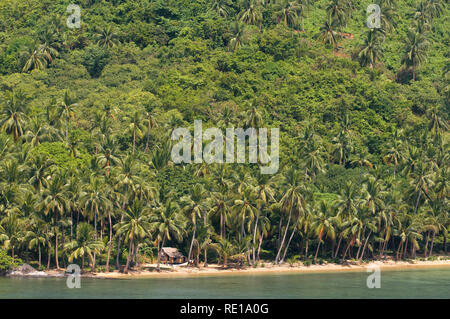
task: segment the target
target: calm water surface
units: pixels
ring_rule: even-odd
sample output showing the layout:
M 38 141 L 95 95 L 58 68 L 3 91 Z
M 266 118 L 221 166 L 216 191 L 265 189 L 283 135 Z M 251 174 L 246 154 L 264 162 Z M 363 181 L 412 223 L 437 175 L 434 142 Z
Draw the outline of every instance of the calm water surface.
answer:
M 367 276 L 371 273 L 361 272 L 281 274 L 233 275 L 210 277 L 172 278 L 133 279 L 129 280 L 97 279 L 81 278 L 81 289 L 67 289 L 65 278 L 0 278 L 0 298 L 146 298 L 300 298 L 450 298 L 450 268 L 445 268 L 402 270 L 382 270 L 381 275 L 381 289 L 368 289 L 366 285 Z

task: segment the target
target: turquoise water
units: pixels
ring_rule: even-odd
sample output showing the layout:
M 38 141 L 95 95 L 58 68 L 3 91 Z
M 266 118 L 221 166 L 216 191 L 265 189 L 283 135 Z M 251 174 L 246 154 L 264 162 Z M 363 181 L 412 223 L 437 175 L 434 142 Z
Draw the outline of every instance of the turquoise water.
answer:
M 381 288 L 367 289 L 366 281 L 370 273 L 362 272 L 282 274 L 233 275 L 209 277 L 137 279 L 123 280 L 81 278 L 81 289 L 67 289 L 65 278 L 0 278 L 0 298 L 42 298 L 46 299 L 59 298 L 206 298 L 450 298 L 450 268 L 443 268 L 385 271 L 381 271 Z

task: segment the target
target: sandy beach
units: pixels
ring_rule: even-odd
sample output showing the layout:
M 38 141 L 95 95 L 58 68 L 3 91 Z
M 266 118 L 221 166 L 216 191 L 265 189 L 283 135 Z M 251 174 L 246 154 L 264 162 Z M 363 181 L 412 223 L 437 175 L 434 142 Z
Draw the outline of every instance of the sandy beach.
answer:
M 197 267 L 175 266 L 161 265 L 161 272 L 154 270 L 157 264 L 147 264 L 141 265 L 142 269 L 129 271 L 128 275 L 117 271 L 105 273 L 86 273 L 82 275 L 86 277 L 110 279 L 124 279 L 186 277 L 228 275 L 252 275 L 274 273 L 293 273 L 326 272 L 357 271 L 364 271 L 377 265 L 382 270 L 397 270 L 413 268 L 449 267 L 450 271 L 450 258 L 446 257 L 442 257 L 438 260 L 430 261 L 421 261 L 417 260 L 409 262 L 407 261 L 376 261 L 368 263 L 349 263 L 345 265 L 335 264 L 328 264 L 304 266 L 300 263 L 292 265 L 287 264 L 279 265 L 275 265 L 271 263 L 265 263 L 264 267 L 260 266 L 256 268 L 252 267 L 248 267 L 241 269 L 230 268 L 224 269 L 221 265 L 211 264 L 206 267 L 195 268 Z M 52 276 L 52 270 L 47 273 Z

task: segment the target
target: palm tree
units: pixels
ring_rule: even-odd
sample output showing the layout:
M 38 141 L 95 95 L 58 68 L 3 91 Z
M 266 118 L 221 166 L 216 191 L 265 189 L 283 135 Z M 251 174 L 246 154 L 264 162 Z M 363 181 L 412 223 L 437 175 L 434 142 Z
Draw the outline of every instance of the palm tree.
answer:
M 275 259 L 275 263 L 279 263 L 282 259 L 280 259 L 282 248 L 283 250 L 286 237 L 290 224 L 291 219 L 293 214 L 296 219 L 295 225 L 292 231 L 289 241 L 291 240 L 297 228 L 298 223 L 300 219 L 301 215 L 305 210 L 306 203 L 304 195 L 304 186 L 301 180 L 300 175 L 292 166 L 286 170 L 282 176 L 283 183 L 285 187 L 284 195 L 279 202 L 283 213 L 288 215 L 288 217 L 283 236 Z M 285 248 L 284 257 L 289 247 L 289 242 Z
M 41 245 L 44 247 L 46 243 L 46 229 L 49 226 L 41 219 L 37 218 L 33 218 L 31 221 L 30 230 L 27 231 L 25 236 L 29 243 L 28 248 L 32 249 L 37 246 L 38 250 L 38 264 L 39 270 L 41 267 Z
M 300 10 L 299 4 L 294 1 L 285 0 L 280 3 L 279 11 L 277 13 L 277 21 L 278 23 L 282 23 L 286 26 L 290 26 L 290 27 L 294 28 L 298 26 L 298 18 L 299 18 L 298 14 L 301 9 Z
M 313 221 L 311 225 L 312 229 L 314 229 L 315 233 L 318 238 L 318 243 L 314 259 L 316 262 L 320 246 L 322 242 L 322 238 L 327 237 L 333 241 L 335 237 L 335 231 L 333 223 L 333 219 L 331 215 L 331 208 L 326 202 L 322 200 L 319 205 L 317 214 L 313 215 Z
M 419 207 L 421 195 L 424 195 L 430 199 L 429 191 L 429 187 L 434 184 L 432 177 L 433 173 L 430 169 L 429 165 L 422 162 L 419 162 L 415 171 L 412 175 L 413 179 L 411 182 L 412 189 L 412 193 L 416 198 L 414 212 L 415 216 Z
M 307 16 L 307 15 L 309 8 L 310 0 L 298 0 L 298 8 L 297 13 L 301 20 L 302 32 L 305 32 L 304 24 L 304 20 Z
M 130 118 L 131 122 L 129 126 L 132 132 L 132 141 L 133 141 L 132 152 L 134 155 L 136 143 L 136 139 L 137 137 L 141 138 L 143 134 L 142 129 L 142 116 L 140 112 L 136 111 L 137 112 L 134 112 Z
M 394 166 L 394 178 L 395 180 L 397 168 L 399 164 L 403 159 L 403 156 L 401 152 L 402 146 L 402 142 L 399 137 L 399 134 L 397 130 L 395 130 L 391 139 L 387 144 L 387 149 L 386 154 L 383 158 L 386 163 L 390 165 L 391 164 L 395 165 Z
M 229 0 L 212 0 L 209 8 L 208 11 L 213 11 L 217 13 L 220 17 L 224 17 L 225 18 L 229 15 L 230 11 L 230 4 Z
M 202 185 L 196 183 L 191 190 L 189 195 L 181 198 L 181 206 L 182 210 L 186 215 L 190 222 L 193 227 L 193 230 L 191 242 L 188 255 L 188 263 L 191 264 L 192 251 L 196 233 L 197 225 L 197 217 L 200 218 L 206 216 L 207 207 L 205 204 L 206 197 L 206 192 Z
M 158 126 L 157 120 L 156 119 L 153 113 L 152 114 L 153 107 L 146 106 L 146 118 L 145 122 L 147 123 L 147 127 L 146 136 L 147 134 L 146 141 L 145 150 L 143 151 L 147 152 L 149 147 L 150 138 L 150 134 L 151 130 L 152 129 Z
M 94 272 L 95 270 L 95 259 L 94 257 L 96 253 L 100 253 L 104 246 L 103 242 L 96 239 L 96 232 L 90 224 L 82 222 L 78 225 L 77 229 L 77 233 L 76 240 L 69 242 L 64 245 L 65 250 L 70 252 L 69 258 L 69 262 L 71 262 L 75 259 L 82 258 L 81 268 L 84 269 L 84 259 L 86 254 L 87 254 L 91 263 L 91 271 Z
M 179 206 L 173 201 L 170 199 L 166 202 L 156 210 L 155 214 L 151 216 L 151 220 L 153 228 L 157 237 L 158 257 L 157 266 L 157 270 L 160 271 L 161 252 L 167 240 L 171 240 L 172 236 L 179 241 L 181 238 L 182 230 L 184 226 L 184 221 L 182 217 L 179 213 Z
M 229 197 L 228 192 L 222 192 L 218 191 L 211 193 L 211 197 L 208 198 L 210 209 L 211 210 L 207 213 L 212 216 L 219 215 L 219 232 L 221 238 L 225 238 L 226 234 L 226 225 L 228 222 L 228 215 L 231 210 L 231 200 Z
M 263 125 L 263 121 L 262 117 L 260 113 L 256 108 L 257 107 L 251 107 L 251 108 L 245 115 L 245 119 L 244 128 L 251 128 L 258 129 Z
M 27 59 L 22 69 L 23 74 L 24 73 L 35 69 L 38 70 L 44 70 L 47 65 L 47 61 L 42 50 L 37 46 L 33 47 L 27 47 L 23 50 L 21 54 L 27 56 Z
M 58 239 L 59 229 L 59 225 L 58 223 L 60 218 L 68 209 L 68 200 L 66 190 L 65 179 L 62 173 L 57 171 L 52 176 L 48 185 L 43 189 L 42 194 L 42 200 L 39 205 L 39 209 L 42 209 L 45 215 L 51 214 L 53 221 L 53 231 L 55 238 L 55 261 L 57 269 L 59 269 L 58 247 L 59 247 Z
M 433 107 L 428 110 L 427 109 L 427 114 L 430 121 L 429 124 L 428 129 L 434 133 L 436 135 L 440 135 L 443 131 L 448 130 L 448 126 L 447 123 L 441 114 L 441 109 L 438 104 L 433 106 Z
M 0 125 L 2 129 L 5 133 L 13 136 L 15 142 L 17 142 L 24 133 L 24 128 L 27 117 L 25 113 L 26 111 L 26 106 L 27 98 L 22 91 L 18 90 L 19 91 L 6 91 L 5 105 L 3 107 L 2 112 L 2 116 L 0 120 Z
M 30 159 L 29 165 L 30 169 L 29 174 L 30 177 L 28 181 L 29 184 L 35 187 L 36 191 L 40 192 L 42 189 L 48 185 L 48 178 L 50 174 L 50 169 L 53 165 L 53 161 L 49 160 L 47 156 L 43 154 L 37 154 Z
M 378 29 L 372 29 L 367 32 L 367 38 L 364 43 L 359 52 L 358 57 L 362 66 L 368 66 L 372 69 L 376 64 L 382 56 L 382 50 L 381 43 L 383 40 L 379 38 L 379 33 Z
M 96 42 L 99 46 L 107 48 L 111 48 L 119 44 L 118 36 L 115 31 L 114 31 L 110 25 L 108 25 L 100 30 L 97 34 L 96 38 Z
M 20 245 L 24 238 L 25 233 L 24 232 L 24 225 L 23 220 L 19 218 L 18 213 L 11 212 L 0 221 L 0 225 L 4 225 L 0 230 L 0 241 L 3 241 L 4 248 L 7 250 L 11 249 L 11 253 L 12 261 L 14 264 L 15 256 L 15 249 Z
M 232 37 L 230 40 L 230 46 L 233 52 L 234 52 L 241 46 L 245 43 L 246 39 L 245 25 L 240 22 L 236 21 L 231 24 L 231 31 Z
M 106 176 L 110 176 L 110 169 L 112 165 L 120 164 L 120 159 L 117 154 L 117 143 L 115 138 L 108 135 L 100 145 L 99 149 L 99 153 L 97 156 L 97 163 L 105 168 L 106 168 Z
M 151 236 L 150 232 L 152 228 L 150 221 L 150 207 L 144 205 L 141 201 L 137 200 L 132 203 L 124 214 L 124 220 L 114 226 L 117 228 L 117 235 L 125 235 L 125 243 L 128 243 L 129 247 L 128 252 L 127 261 L 126 265 L 124 269 L 124 273 L 128 273 L 131 257 L 135 252 L 136 247 L 137 249 L 137 241 Z
M 338 41 L 340 37 L 340 35 L 335 30 L 336 24 L 335 20 L 333 20 L 327 19 L 324 24 L 320 29 L 320 33 L 318 35 L 319 38 L 323 43 L 332 45 L 333 46 L 335 51 L 337 51 L 338 45 Z
M 108 197 L 108 189 L 105 184 L 103 180 L 95 177 L 91 177 L 88 183 L 84 186 L 84 190 L 81 194 L 80 198 L 80 202 L 83 209 L 89 220 L 94 220 L 94 237 L 97 241 L 97 223 L 99 217 L 101 220 L 101 225 L 103 225 L 104 214 L 112 209 L 112 204 Z M 94 252 L 92 261 L 93 263 L 93 267 L 95 267 L 96 255 Z M 101 240 L 102 238 L 103 232 L 101 232 Z
M 326 21 L 330 21 L 334 22 L 332 24 L 336 27 L 340 26 L 344 26 L 346 24 L 350 9 L 348 7 L 346 1 L 340 0 L 332 0 L 328 5 L 326 9 L 328 20 Z
M 53 61 L 59 54 L 58 50 L 60 46 L 57 40 L 57 30 L 52 26 L 47 26 L 40 35 L 40 39 L 41 43 L 38 47 L 38 50 L 49 64 L 53 62 Z
M 396 23 L 397 17 L 396 11 L 394 7 L 390 5 L 386 4 L 381 4 L 380 7 L 380 14 L 381 30 L 388 32 L 395 30 Z
M 258 25 L 259 27 L 260 33 L 262 28 L 261 24 L 263 19 L 261 10 L 260 5 L 259 5 L 257 0 L 244 0 L 243 6 L 244 10 L 241 12 L 239 20 L 247 24 Z
M 69 122 L 71 118 L 74 118 L 75 114 L 74 110 L 78 105 L 79 104 L 75 103 L 74 97 L 70 94 L 69 90 L 66 90 L 64 94 L 63 102 L 61 104 L 59 108 L 59 118 L 63 115 L 65 119 L 66 127 L 65 133 L 66 143 L 69 143 Z
M 217 251 L 222 260 L 222 264 L 224 268 L 227 267 L 228 258 L 233 255 L 236 249 L 236 247 L 229 241 L 225 239 L 221 238 L 217 238 L 217 243 L 213 244 L 213 248 Z
M 238 237 L 242 238 L 246 236 L 245 228 L 246 222 L 248 226 L 253 220 L 258 209 L 256 206 L 257 197 L 254 189 L 250 186 L 243 188 L 243 190 L 239 192 L 239 197 L 242 199 L 236 199 L 232 208 L 232 210 L 235 214 L 236 218 L 239 222 L 241 227 L 240 236 Z
M 415 81 L 417 68 L 419 68 L 427 59 L 427 53 L 426 53 L 429 43 L 427 39 L 426 35 L 420 33 L 411 29 L 407 33 L 405 48 L 405 54 L 401 62 L 407 66 L 412 68 L 413 76 L 413 81 Z

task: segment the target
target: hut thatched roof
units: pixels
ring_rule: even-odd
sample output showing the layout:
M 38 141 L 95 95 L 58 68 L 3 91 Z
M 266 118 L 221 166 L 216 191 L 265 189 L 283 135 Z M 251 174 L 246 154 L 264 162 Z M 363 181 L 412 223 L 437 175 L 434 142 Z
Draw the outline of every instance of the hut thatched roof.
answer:
M 174 258 L 179 258 L 184 257 L 182 253 L 177 250 L 179 249 L 175 248 L 167 247 L 163 247 L 161 252 L 169 257 Z

